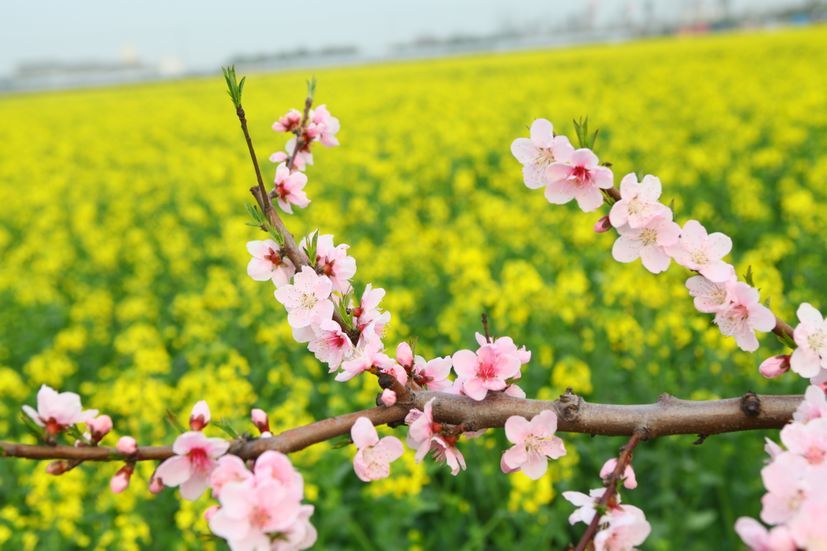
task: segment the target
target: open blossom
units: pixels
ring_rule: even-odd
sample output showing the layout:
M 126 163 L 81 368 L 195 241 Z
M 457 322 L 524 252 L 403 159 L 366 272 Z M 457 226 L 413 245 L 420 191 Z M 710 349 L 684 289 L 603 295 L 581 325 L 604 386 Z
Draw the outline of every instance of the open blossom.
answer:
M 468 350 L 457 351 L 452 357 L 453 366 L 458 375 L 458 383 L 461 387 L 463 393 L 475 400 L 480 400 L 484 399 L 488 391 L 503 391 L 507 385 L 506 380 L 519 375 L 521 363 L 518 354 L 504 353 L 504 345 L 497 345 L 493 343 L 485 343 L 475 352 Z
M 610 211 L 609 218 L 611 225 L 617 228 L 627 225 L 631 228 L 641 228 L 648 225 L 655 217 L 668 217 L 671 222 L 672 217 L 670 209 L 658 201 L 662 190 L 661 182 L 657 177 L 650 175 L 644 176 L 642 182 L 638 182 L 635 173 L 630 173 L 623 177 L 620 183 L 620 191 L 621 199 L 614 204 Z
M 405 422 L 408 426 L 408 434 L 406 440 L 408 446 L 416 451 L 415 458 L 417 462 L 421 461 L 430 449 L 430 444 L 434 436 L 438 434 L 441 429 L 441 425 L 434 422 L 432 411 L 433 403 L 436 398 L 431 398 L 425 405 L 423 410 L 411 409 L 405 418 Z
M 82 410 L 80 395 L 72 392 L 59 392 L 44 384 L 39 390 L 37 396 L 37 410 L 27 405 L 22 406 L 23 411 L 38 425 L 45 428 L 48 434 L 53 436 L 73 425 L 80 423 L 87 423 L 97 416 L 98 410 Z
M 430 450 L 435 461 L 446 464 L 450 469 L 453 476 L 458 475 L 461 470 L 466 470 L 467 466 L 463 455 L 456 446 L 457 438 L 441 435 L 437 435 L 432 438 Z
M 668 209 L 664 214 L 650 219 L 636 228 L 626 225 L 617 227 L 619 235 L 612 248 L 612 255 L 615 260 L 626 263 L 640 258 L 644 267 L 651 272 L 656 274 L 668 270 L 671 260 L 667 251 L 677 243 L 680 232 L 680 227 L 672 221 L 672 214 Z
M 724 234 L 719 232 L 708 234 L 705 228 L 696 220 L 690 220 L 684 225 L 677 243 L 667 249 L 669 253 L 677 263 L 689 269 L 697 271 L 711 281 L 715 283 L 721 283 L 731 279 L 732 266 L 721 259 L 732 250 L 732 240 Z
M 243 460 L 234 455 L 224 455 L 218 459 L 215 467 L 210 474 L 209 485 L 212 490 L 213 497 L 220 497 L 221 490 L 226 484 L 238 482 L 243 482 L 252 479 L 253 475 L 247 468 Z
M 769 530 L 753 518 L 746 517 L 740 517 L 735 524 L 735 531 L 751 551 L 795 551 L 796 547 L 786 526 L 782 525 Z
M 686 286 L 694 300 L 695 307 L 699 312 L 706 313 L 716 313 L 725 307 L 728 302 L 728 284 L 736 282 L 736 276 L 734 268 L 732 268 L 729 277 L 726 281 L 717 283 L 711 281 L 705 277 L 700 275 L 690 277 L 686 282 Z
M 314 545 L 317 539 L 317 532 L 314 526 L 311 524 L 310 520 L 315 508 L 311 505 L 302 504 L 299 510 L 299 514 L 296 521 L 287 529 L 280 534 L 280 537 L 271 543 L 270 551 L 294 551 L 308 549 Z
M 761 476 L 767 492 L 762 498 L 761 520 L 769 524 L 776 524 L 788 522 L 797 512 L 800 506 L 806 499 L 810 491 L 810 481 L 807 476 L 811 471 L 809 464 L 805 458 L 794 453 L 784 452 L 775 457 L 771 463 L 762 469 Z
M 308 135 L 316 139 L 323 145 L 329 147 L 338 146 L 339 142 L 336 135 L 340 129 L 340 123 L 338 118 L 332 116 L 326 106 L 323 104 L 312 110 L 309 115 L 310 120 L 307 130 Z
M 799 323 L 794 330 L 794 339 L 798 347 L 793 351 L 790 362 L 792 370 L 803 377 L 815 377 L 823 369 L 827 369 L 827 324 L 820 312 L 808 303 L 802 303 L 797 310 Z
M 827 488 L 827 484 L 823 484 L 819 498 L 807 500 L 800 509 L 798 515 L 790 521 L 788 525 L 790 533 L 798 548 L 815 551 L 824 551 L 827 547 L 827 509 L 827 498 L 823 493 Z M 827 479 L 827 471 L 821 476 Z
M 273 130 L 277 132 L 292 132 L 300 126 L 302 117 L 302 113 L 295 109 L 291 109 L 277 121 L 273 124 Z
M 188 431 L 177 437 L 173 445 L 174 456 L 167 459 L 157 468 L 155 476 L 160 479 L 164 485 L 171 487 L 180 486 L 181 497 L 190 500 L 196 500 L 208 486 L 210 476 L 217 463 L 217 459 L 226 453 L 229 447 L 229 442 L 219 438 L 209 438 L 199 431 Z
M 561 153 L 564 149 L 567 151 L 573 149 L 567 137 L 561 135 L 554 136 L 552 123 L 545 119 L 536 119 L 532 124 L 530 130 L 530 138 L 516 138 L 511 145 L 511 151 L 514 156 L 523 166 L 523 173 L 525 185 L 531 189 L 537 189 L 545 185 L 545 170 L 553 163 L 558 160 L 554 152 Z
M 400 368 L 401 374 L 394 367 L 399 365 L 384 352 L 384 346 L 379 336 L 370 327 L 361 333 L 359 340 L 351 358 L 341 364 L 342 371 L 334 378 L 341 383 L 351 379 L 361 373 L 375 367 L 385 372 L 390 371 L 398 378 L 403 377 L 404 381 L 400 380 L 403 384 L 407 382 L 404 370 Z
M 350 357 L 354 349 L 352 342 L 347 334 L 342 330 L 340 325 L 331 319 L 327 319 L 322 321 L 319 325 L 314 338 L 310 340 L 308 348 L 315 356 L 319 360 L 328 364 L 331 373 L 337 370 L 344 359 Z
M 535 480 L 540 478 L 546 473 L 548 458 L 557 459 L 567 453 L 561 439 L 553 434 L 557 427 L 557 416 L 552 410 L 544 410 L 529 421 L 521 416 L 512 416 L 507 419 L 505 425 L 505 432 L 507 439 L 515 445 L 504 452 L 501 461 L 501 469 L 507 473 L 522 470 L 526 475 Z
M 293 283 L 281 286 L 275 292 L 276 299 L 285 306 L 288 312 L 288 322 L 292 328 L 303 328 L 312 325 L 319 325 L 323 320 L 332 318 L 334 307 L 333 303 L 329 300 L 332 290 L 331 281 L 326 277 L 318 275 L 310 266 L 303 266 L 301 271 L 294 276 Z
M 636 476 L 631 464 L 627 464 L 621 476 L 623 482 L 623 486 L 628 489 L 635 489 L 637 486 Z M 617 459 L 613 457 L 606 461 L 600 471 L 600 477 L 606 482 L 617 467 Z
M 814 419 L 823 418 L 827 418 L 827 395 L 825 395 L 825 391 L 816 385 L 810 385 L 805 392 L 805 398 L 798 407 L 793 417 L 795 422 L 804 423 Z
M 610 189 L 613 185 L 613 175 L 611 169 L 599 165 L 599 159 L 591 150 L 584 148 L 575 150 L 570 146 L 561 147 L 559 151 L 555 151 L 556 161 L 547 168 L 546 173 L 547 184 L 545 190 L 545 197 L 551 204 L 565 204 L 575 198 L 579 207 L 585 212 L 595 211 L 603 202 L 602 189 Z
M 359 417 L 351 429 L 351 437 L 358 450 L 353 462 L 355 472 L 362 481 L 367 482 L 388 477 L 390 473 L 390 463 L 402 456 L 404 449 L 400 440 L 393 436 L 385 436 L 380 440 L 375 428 L 367 417 Z
M 573 491 L 569 491 L 563 492 L 562 496 L 577 508 L 568 518 L 570 524 L 574 525 L 578 522 L 590 524 L 596 512 L 595 506 L 605 491 L 605 488 L 591 489 L 588 495 L 581 492 Z M 619 494 L 616 499 L 619 503 Z
M 827 468 L 827 417 L 820 417 L 805 423 L 794 422 L 787 425 L 782 429 L 780 435 L 781 441 L 789 452 L 800 455 L 812 465 L 823 465 Z
M 413 364 L 413 378 L 418 384 L 428 390 L 435 391 L 447 391 L 451 388 L 453 383 L 448 378 L 452 365 L 452 359 L 448 356 L 435 358 L 427 361 L 421 356 L 417 355 L 414 359 Z
M 263 281 L 272 280 L 277 287 L 288 283 L 295 272 L 295 267 L 290 259 L 281 255 L 279 246 L 272 240 L 249 241 L 246 246 L 248 251 L 253 257 L 247 265 L 247 274 L 256 281 Z
M 333 289 L 342 293 L 348 292 L 351 288 L 350 280 L 356 273 L 356 260 L 347 254 L 350 245 L 344 244 L 335 245 L 331 234 L 324 234 L 317 237 L 316 246 L 316 266 L 318 271 L 330 279 L 333 285 Z M 300 248 L 306 249 L 308 245 L 308 238 L 304 237 L 299 244 Z
M 380 303 L 385 294 L 385 290 L 381 288 L 373 288 L 371 284 L 367 284 L 359 302 L 352 310 L 352 314 L 355 319 L 355 324 L 358 330 L 362 333 L 371 323 L 375 332 L 380 335 L 383 331 L 385 326 L 390 322 L 390 313 L 386 312 L 379 308 Z
M 299 149 L 293 162 L 293 167 L 301 171 L 305 170 L 306 166 L 313 164 L 313 157 L 307 144 Z M 269 158 L 270 161 L 274 163 L 284 163 L 293 153 L 296 146 L 296 138 L 294 137 L 287 142 L 283 151 L 273 153 Z
M 285 213 L 292 214 L 292 204 L 300 208 L 304 208 L 311 203 L 304 190 L 307 183 L 307 176 L 301 172 L 288 169 L 285 163 L 280 163 L 276 169 L 274 183 L 274 194 L 279 206 Z
M 632 505 L 623 505 L 610 509 L 601 519 L 602 526 L 594 538 L 594 545 L 595 551 L 631 551 L 644 542 L 651 532 L 651 527 L 642 510 Z
M 727 285 L 727 303 L 716 313 L 714 321 L 724 335 L 734 337 L 738 345 L 742 350 L 750 352 L 757 350 L 759 344 L 754 331 L 770 332 L 775 326 L 775 317 L 768 307 L 761 304 L 759 294 L 757 290 L 742 282 L 732 282 Z

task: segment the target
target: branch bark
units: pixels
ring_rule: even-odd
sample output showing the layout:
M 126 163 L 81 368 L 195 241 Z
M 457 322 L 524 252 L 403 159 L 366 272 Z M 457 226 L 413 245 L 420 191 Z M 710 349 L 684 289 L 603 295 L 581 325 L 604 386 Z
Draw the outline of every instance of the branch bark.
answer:
M 640 430 L 644 439 L 679 434 L 708 435 L 752 430 L 782 428 L 790 419 L 804 397 L 800 395 L 757 395 L 749 393 L 741 397 L 704 401 L 683 400 L 664 394 L 655 404 L 623 405 L 590 403 L 569 392 L 554 401 L 520 399 L 501 394 L 492 394 L 479 402 L 467 397 L 437 392 L 417 392 L 392 407 L 377 407 L 326 419 L 288 430 L 269 438 L 233 441 L 229 453 L 247 459 L 254 458 L 267 450 L 291 453 L 347 433 L 359 417 L 367 417 L 374 425 L 402 423 L 410 408 L 422 409 L 429 400 L 434 399 L 433 410 L 435 421 L 463 426 L 468 431 L 501 427 L 512 414 L 530 418 L 547 408 L 558 414 L 558 431 L 613 436 L 630 436 Z M 113 448 L 31 445 L 0 441 L 1 456 L 43 460 L 48 459 L 64 459 L 89 461 L 162 460 L 173 455 L 171 446 L 142 446 L 134 456 L 124 456 Z

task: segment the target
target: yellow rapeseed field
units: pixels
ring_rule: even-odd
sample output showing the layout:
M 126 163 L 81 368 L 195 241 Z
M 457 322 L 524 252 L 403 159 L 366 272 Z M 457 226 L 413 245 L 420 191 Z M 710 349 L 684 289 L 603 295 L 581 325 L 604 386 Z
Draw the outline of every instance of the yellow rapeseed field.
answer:
M 630 171 L 658 174 L 681 222 L 693 217 L 734 237 L 733 260 L 740 273 L 751 265 L 763 297 L 787 320 L 802 300 L 827 309 L 827 216 L 827 28 L 808 29 L 449 59 L 317 71 L 319 99 L 342 121 L 341 148 L 316 150 L 316 164 L 308 170 L 311 205 L 286 221 L 298 236 L 317 228 L 353 245 L 359 286 L 370 281 L 388 291 L 384 304 L 393 316 L 386 343 L 413 336 L 428 357 L 472 346 L 481 311 L 489 311 L 496 334 L 508 334 L 534 352 L 523 385 L 533 397 L 552 398 L 569 386 L 590 400 L 623 403 L 653 401 L 661 391 L 698 399 L 753 391 L 801 391 L 801 381 L 766 382 L 756 373 L 759 361 L 782 347 L 767 335 L 758 354 L 745 354 L 693 309 L 677 266 L 661 277 L 611 260 L 612 237 L 591 230 L 598 215 L 584 215 L 576 206 L 554 207 L 526 187 L 508 146 L 539 116 L 573 138 L 571 119 L 585 114 L 601 131 L 595 149 L 619 177 Z M 243 432 L 250 407 L 266 408 L 277 430 L 373 403 L 377 389 L 371 377 L 336 384 L 320 363 L 295 342 L 270 286 L 247 278 L 245 242 L 260 236 L 244 222 L 253 174 L 235 117 L 220 77 L 170 83 L 3 97 L 0 103 L 0 438 L 30 441 L 17 420 L 20 404 L 31 403 L 41 383 L 81 393 L 85 404 L 112 415 L 116 429 L 105 442 L 130 433 L 143 444 L 171 442 L 173 430 L 163 419 L 168 409 L 184 420 L 194 402 L 201 398 Z M 621 441 L 563 435 L 571 452 L 539 482 L 498 473 L 502 434 L 491 434 L 463 445 L 470 470 L 453 479 L 444 467 L 415 464 L 409 451 L 390 479 L 365 486 L 348 465 L 354 451 L 326 443 L 293 457 L 307 482 L 323 549 L 437 549 L 561 548 L 574 536 L 566 521 L 571 506 L 554 498 L 562 490 L 594 487 L 599 467 Z M 156 497 L 145 491 L 152 465 L 140 465 L 129 491 L 114 497 L 106 486 L 117 465 L 84 465 L 59 478 L 47 475 L 42 464 L 5 460 L 0 463 L 0 549 L 217 549 L 201 517 L 209 499 L 183 503 L 170 491 Z M 641 487 L 627 498 L 645 509 L 654 529 L 646 549 L 734 547 L 733 519 L 759 510 L 762 433 L 716 437 L 695 448 L 689 436 L 643 444 L 635 457 Z M 303 100 L 305 73 L 249 75 L 244 102 L 265 175 L 273 177 L 266 155 L 283 147 L 284 137 L 269 130 L 274 119 Z

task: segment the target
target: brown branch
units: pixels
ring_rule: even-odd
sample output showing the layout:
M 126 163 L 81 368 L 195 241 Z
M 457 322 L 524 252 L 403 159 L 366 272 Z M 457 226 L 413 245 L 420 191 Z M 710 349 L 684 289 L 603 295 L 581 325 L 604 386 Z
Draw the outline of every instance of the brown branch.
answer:
M 597 533 L 602 515 L 600 511 L 612 506 L 616 504 L 615 496 L 617 492 L 618 483 L 626 468 L 631 462 L 633 452 L 638 443 L 645 437 L 645 430 L 635 430 L 629 441 L 622 449 L 617 461 L 615 468 L 605 483 L 606 489 L 598 501 L 595 507 L 595 513 L 591 521 L 574 551 L 585 551 Z
M 464 396 L 435 392 L 418 392 L 390 407 L 377 407 L 323 420 L 288 430 L 269 438 L 234 441 L 228 453 L 252 459 L 268 449 L 291 453 L 347 433 L 358 418 L 365 415 L 374 425 L 402 423 L 410 408 L 422 410 L 430 399 L 434 398 L 433 411 L 436 422 L 461 425 L 468 431 L 501 427 L 511 415 L 529 418 L 548 408 L 558 414 L 558 431 L 617 436 L 632 435 L 637 431 L 645 431 L 646 438 L 680 434 L 707 435 L 751 430 L 781 428 L 789 421 L 804 396 L 798 395 L 749 395 L 750 407 L 744 408 L 744 397 L 705 401 L 682 400 L 665 394 L 654 404 L 622 405 L 589 403 L 568 392 L 555 401 L 530 400 L 511 397 L 501 393 L 491 394 L 482 401 L 476 401 Z M 75 459 L 89 461 L 120 461 L 128 459 L 113 448 L 34 445 L 0 442 L 1 456 L 35 459 Z M 161 460 L 173 455 L 170 446 L 140 447 L 131 460 Z

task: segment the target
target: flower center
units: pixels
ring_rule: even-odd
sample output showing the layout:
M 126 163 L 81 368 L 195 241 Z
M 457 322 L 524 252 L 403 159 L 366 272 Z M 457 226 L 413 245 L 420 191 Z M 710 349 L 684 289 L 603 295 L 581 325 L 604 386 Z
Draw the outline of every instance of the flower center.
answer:
M 481 379 L 488 380 L 496 378 L 497 374 L 496 369 L 493 363 L 489 361 L 484 360 L 479 364 L 477 372 L 477 376 Z
M 703 265 L 708 264 L 709 260 L 705 252 L 701 249 L 697 249 L 693 251 L 690 254 L 692 262 L 698 265 Z
M 538 155 L 537 159 L 539 164 L 548 165 L 554 163 L 555 159 L 552 150 L 549 148 L 538 148 Z
M 260 529 L 264 528 L 268 524 L 270 520 L 270 515 L 268 511 L 264 508 L 257 506 L 250 512 L 250 523 L 254 526 Z
M 203 448 L 194 448 L 187 453 L 192 467 L 195 471 L 206 475 L 210 470 L 211 462 L 206 450 Z
M 818 464 L 822 463 L 827 455 L 827 451 L 817 446 L 814 445 L 810 447 L 805 455 L 805 457 L 810 464 Z
M 739 304 L 732 307 L 730 313 L 730 317 L 741 320 L 746 320 L 749 316 L 749 312 L 746 306 L 742 305 L 743 304 Z
M 807 339 L 808 345 L 810 349 L 814 351 L 818 351 L 824 347 L 825 341 L 827 338 L 827 334 L 823 331 L 817 331 L 817 332 L 810 334 Z
M 282 258 L 280 254 L 276 251 L 270 248 L 268 253 L 265 258 L 269 261 L 275 266 L 279 266 L 282 262 Z
M 589 170 L 584 166 L 574 166 L 572 170 L 571 175 L 581 183 L 588 183 L 591 179 L 591 175 Z
M 656 244 L 657 240 L 657 233 L 655 229 L 649 228 L 644 228 L 640 235 L 640 239 L 643 245 L 646 246 Z
M 310 293 L 303 293 L 299 302 L 303 309 L 312 309 L 318 303 L 318 299 L 314 294 Z

